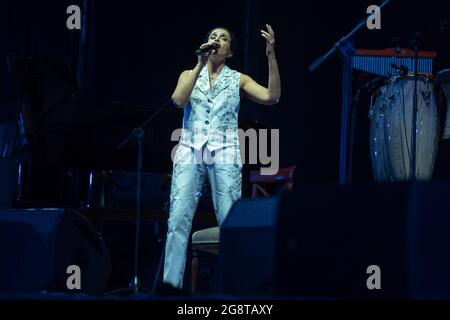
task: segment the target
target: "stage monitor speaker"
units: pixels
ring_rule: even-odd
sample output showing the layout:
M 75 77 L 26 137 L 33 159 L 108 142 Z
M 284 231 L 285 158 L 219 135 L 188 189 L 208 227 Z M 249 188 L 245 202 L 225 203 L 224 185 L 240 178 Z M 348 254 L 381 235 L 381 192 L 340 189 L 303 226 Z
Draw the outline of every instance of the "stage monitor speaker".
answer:
M 280 207 L 277 238 L 276 292 L 280 295 L 326 298 L 379 299 L 450 299 L 450 184 L 442 182 L 417 182 L 406 184 L 398 184 L 338 187 L 309 187 L 301 186 L 292 194 L 286 193 Z
M 236 202 L 221 228 L 220 261 L 220 286 L 224 294 L 252 296 L 302 297 L 316 299 L 431 299 L 450 298 L 450 184 L 443 182 L 417 182 L 404 184 L 335 186 L 314 186 L 298 185 L 295 191 L 285 193 L 279 198 L 268 198 L 242 199 Z
M 109 253 L 100 235 L 87 219 L 75 211 L 63 209 L 0 210 L 0 292 L 12 294 L 47 292 L 100 293 L 105 290 L 111 267 Z M 68 278 L 75 274 L 69 266 L 78 266 L 81 288 L 69 288 L 68 283 L 77 284 Z
M 221 227 L 220 239 L 219 274 L 219 288 L 222 293 L 235 295 L 271 295 L 274 289 L 273 276 L 275 264 L 276 223 L 280 198 L 276 197 L 264 197 L 260 198 L 240 199 L 235 203 Z

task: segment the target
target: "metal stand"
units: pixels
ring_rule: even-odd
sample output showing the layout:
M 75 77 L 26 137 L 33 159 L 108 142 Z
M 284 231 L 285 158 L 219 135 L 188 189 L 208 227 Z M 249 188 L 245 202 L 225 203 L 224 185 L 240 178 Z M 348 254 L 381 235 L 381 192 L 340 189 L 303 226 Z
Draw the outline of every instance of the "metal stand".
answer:
M 414 49 L 415 54 L 414 63 L 414 88 L 413 105 L 413 109 L 411 131 L 411 145 L 410 174 L 410 178 L 413 183 L 416 179 L 416 153 L 417 123 L 418 101 L 417 92 L 418 70 L 418 48 L 419 34 L 413 34 L 411 39 L 411 43 Z
M 342 185 L 348 183 L 347 179 L 348 155 L 348 142 L 349 122 L 349 118 L 351 106 L 352 86 L 352 77 L 351 60 L 355 50 L 351 42 L 354 34 L 366 24 L 367 18 L 363 18 L 351 32 L 336 42 L 328 52 L 314 61 L 308 68 L 310 72 L 314 72 L 317 68 L 335 52 L 337 51 L 343 60 L 343 73 L 342 96 L 341 125 L 340 153 L 339 182 Z M 390 2 L 390 0 L 384 0 L 380 6 L 380 12 L 383 7 Z
M 134 257 L 134 270 L 133 275 L 128 287 L 119 289 L 104 293 L 104 295 L 123 293 L 129 292 L 135 295 L 146 292 L 151 292 L 142 286 L 139 276 L 139 253 L 140 237 L 141 215 L 142 208 L 141 204 L 142 194 L 141 195 L 142 180 L 143 147 L 143 143 L 145 134 L 144 130 L 149 123 L 167 106 L 172 102 L 169 100 L 141 125 L 133 129 L 132 134 L 123 141 L 117 148 L 119 150 L 123 148 L 126 144 L 133 139 L 136 141 L 138 147 L 137 162 L 137 184 L 136 207 L 136 218 L 135 222 L 136 228 L 135 234 Z M 156 290 L 156 286 L 154 283 L 153 292 Z M 157 273 L 157 277 L 159 277 L 160 270 Z M 157 279 L 155 279 L 155 283 L 157 283 Z
M 352 99 L 352 75 L 351 60 L 354 54 L 355 49 L 349 41 L 345 41 L 344 44 L 339 47 L 340 55 L 343 62 L 342 94 L 341 126 L 340 155 L 339 183 L 343 185 L 347 183 L 348 155 L 348 143 L 349 121 Z
M 162 242 L 163 243 L 161 253 L 156 272 L 152 288 L 152 293 L 156 292 L 157 287 L 161 273 L 164 261 L 165 251 L 165 245 L 166 241 L 164 240 L 160 242 Z

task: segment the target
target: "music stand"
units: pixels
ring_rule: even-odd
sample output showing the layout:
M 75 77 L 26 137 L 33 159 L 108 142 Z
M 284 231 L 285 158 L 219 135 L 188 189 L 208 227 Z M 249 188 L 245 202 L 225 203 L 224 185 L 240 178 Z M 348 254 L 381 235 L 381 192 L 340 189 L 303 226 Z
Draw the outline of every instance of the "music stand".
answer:
M 336 42 L 329 51 L 315 60 L 308 68 L 309 72 L 313 72 L 335 52 L 337 51 L 343 62 L 343 74 L 342 97 L 341 124 L 340 158 L 339 182 L 342 186 L 347 183 L 347 150 L 349 126 L 349 117 L 352 98 L 352 76 L 351 61 L 355 51 L 355 49 L 351 43 L 354 35 L 358 31 L 366 24 L 367 18 L 363 18 L 352 31 Z M 391 0 L 384 0 L 379 7 L 380 12 Z M 371 15 L 373 16 L 378 13 L 378 11 Z
M 142 171 L 143 153 L 143 144 L 145 133 L 145 129 L 158 114 L 172 102 L 169 100 L 154 113 L 144 122 L 139 126 L 133 129 L 131 134 L 118 145 L 117 150 L 120 150 L 132 140 L 135 139 L 137 144 L 137 183 L 136 206 L 135 234 L 134 255 L 134 268 L 133 275 L 128 287 L 118 289 L 104 293 L 104 295 L 115 294 L 129 291 L 133 294 L 137 295 L 143 292 L 149 292 L 149 290 L 143 287 L 140 280 L 138 268 L 139 266 L 139 254 L 140 236 L 141 214 L 142 209 L 141 204 Z M 159 264 L 156 277 L 159 277 L 160 268 Z M 153 291 L 155 291 L 155 284 L 153 287 Z

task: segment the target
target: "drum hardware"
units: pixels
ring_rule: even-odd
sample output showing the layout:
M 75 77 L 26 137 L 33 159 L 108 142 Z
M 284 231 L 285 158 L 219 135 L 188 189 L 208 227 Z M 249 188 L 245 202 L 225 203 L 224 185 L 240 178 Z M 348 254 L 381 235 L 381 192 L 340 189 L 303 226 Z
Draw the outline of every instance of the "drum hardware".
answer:
M 418 101 L 417 91 L 418 79 L 418 53 L 419 49 L 418 48 L 420 33 L 414 33 L 412 36 L 410 41 L 414 49 L 415 56 L 414 57 L 414 77 L 413 110 L 412 124 L 411 131 L 411 135 L 412 139 L 411 146 L 412 153 L 411 158 L 410 173 L 410 177 L 412 181 L 416 180 L 416 161 L 417 133 L 417 123 Z
M 358 54 L 353 45 L 356 33 L 365 25 L 366 27 L 367 17 L 363 17 L 350 32 L 339 40 L 323 55 L 317 58 L 314 62 L 309 65 L 308 70 L 312 73 L 329 58 L 332 54 L 337 53 L 343 62 L 342 100 L 341 123 L 340 148 L 339 184 L 343 185 L 350 182 L 348 172 L 348 134 L 353 129 L 349 128 L 352 99 L 352 72 L 354 56 Z M 384 0 L 379 6 L 379 11 L 380 13 L 391 0 Z
M 409 68 L 404 65 L 402 65 L 400 66 L 394 63 L 390 63 L 391 67 L 397 71 L 400 76 L 407 76 L 409 72 Z
M 372 97 L 376 102 L 371 108 L 370 146 L 372 167 L 376 182 L 390 182 L 411 180 L 411 164 L 413 157 L 411 142 L 412 131 L 413 105 L 415 80 L 410 77 L 392 77 L 387 84 L 381 87 L 377 95 Z M 434 91 L 434 83 L 427 78 L 419 77 L 418 82 L 418 105 L 417 115 L 419 120 L 416 129 L 417 142 L 415 155 L 417 159 L 414 175 L 420 180 L 429 180 L 432 175 L 437 152 L 439 136 L 439 116 Z
M 427 92 L 422 91 L 422 93 L 421 91 L 422 97 L 427 105 L 430 105 L 431 95 L 431 91 L 427 91 Z
M 450 69 L 444 69 L 437 72 L 436 77 L 436 84 L 440 86 L 442 90 L 441 94 L 443 95 L 443 99 L 446 103 L 447 107 L 447 110 L 445 118 L 445 125 L 444 127 L 442 139 L 449 139 L 450 137 Z
M 369 92 L 373 92 L 371 98 L 369 113 L 369 119 L 371 119 L 371 156 L 375 180 L 380 181 L 414 180 L 417 172 L 420 180 L 430 178 L 434 164 L 436 153 L 436 137 L 439 131 L 437 108 L 433 90 L 434 77 L 433 72 L 433 60 L 437 56 L 436 52 L 428 51 L 419 51 L 419 43 L 425 35 L 444 30 L 448 25 L 448 21 L 441 22 L 440 27 L 399 37 L 394 37 L 392 41 L 398 44 L 400 40 L 408 40 L 412 49 L 403 49 L 398 46 L 381 50 L 365 49 L 357 49 L 351 61 L 351 68 L 382 76 L 368 82 L 366 86 Z M 399 137 L 397 133 L 385 137 L 375 135 L 374 128 L 378 125 L 377 129 L 381 132 L 386 129 L 381 125 L 386 121 L 386 126 L 390 126 L 394 115 L 390 112 L 392 108 L 397 109 L 397 121 L 403 120 L 403 124 L 397 123 L 397 127 L 411 132 L 407 134 L 403 132 Z M 373 150 L 376 143 L 382 143 L 384 138 L 394 141 L 399 139 L 403 142 L 397 145 L 402 151 L 392 149 L 389 154 L 382 154 L 388 150 Z M 427 130 L 431 130 L 427 137 L 429 146 L 429 159 L 415 159 L 426 150 L 419 150 L 423 146 L 418 146 L 417 139 L 425 140 L 425 137 L 418 137 Z M 400 162 L 409 166 L 409 173 L 394 174 L 394 169 L 390 167 L 389 161 Z M 374 158 L 387 157 L 380 160 L 378 165 Z M 386 83 L 382 84 L 379 80 L 384 77 Z M 406 104 L 410 103 L 411 110 L 407 110 Z M 384 174 L 380 176 L 379 170 L 384 170 Z M 407 118 L 410 124 L 404 124 Z M 408 91 L 405 97 L 405 87 Z M 429 127 L 424 130 L 424 125 Z M 424 124 L 424 120 L 429 122 Z
M 371 95 L 370 100 L 370 104 L 368 116 L 369 119 L 372 119 L 374 111 L 374 95 Z
M 413 70 L 414 75 L 413 79 L 414 83 L 413 99 L 413 103 L 411 131 L 411 151 L 410 173 L 409 175 L 410 179 L 414 181 L 416 178 L 416 172 L 417 168 L 416 164 L 417 136 L 417 125 L 418 103 L 418 97 L 419 57 L 419 43 L 427 34 L 431 34 L 435 32 L 442 32 L 446 30 L 448 26 L 448 20 L 441 20 L 439 27 L 432 28 L 428 30 L 421 32 L 415 32 L 403 38 L 408 39 L 410 44 L 413 49 L 414 54 L 413 61 L 414 65 Z

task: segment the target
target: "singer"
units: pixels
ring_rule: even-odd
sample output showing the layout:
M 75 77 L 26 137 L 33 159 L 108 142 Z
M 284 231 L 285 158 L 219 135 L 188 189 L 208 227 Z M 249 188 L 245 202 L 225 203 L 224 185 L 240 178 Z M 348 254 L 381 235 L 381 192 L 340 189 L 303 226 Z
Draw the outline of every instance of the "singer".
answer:
M 267 87 L 260 85 L 249 76 L 231 69 L 226 65 L 227 59 L 232 57 L 236 49 L 236 38 L 227 28 L 219 27 L 208 32 L 204 43 L 199 48 L 197 65 L 191 70 L 182 71 L 171 99 L 176 106 L 184 109 L 183 129 L 174 160 L 170 200 L 170 209 L 165 254 L 163 285 L 182 290 L 186 258 L 186 253 L 193 217 L 195 213 L 204 181 L 208 179 L 211 187 L 213 203 L 218 224 L 222 224 L 234 202 L 241 197 L 241 176 L 242 164 L 240 156 L 238 133 L 238 114 L 241 97 L 245 97 L 259 104 L 266 105 L 274 105 L 278 103 L 281 93 L 280 75 L 275 54 L 275 35 L 271 26 L 266 24 L 266 30 L 261 30 L 261 36 L 266 42 L 269 74 Z

